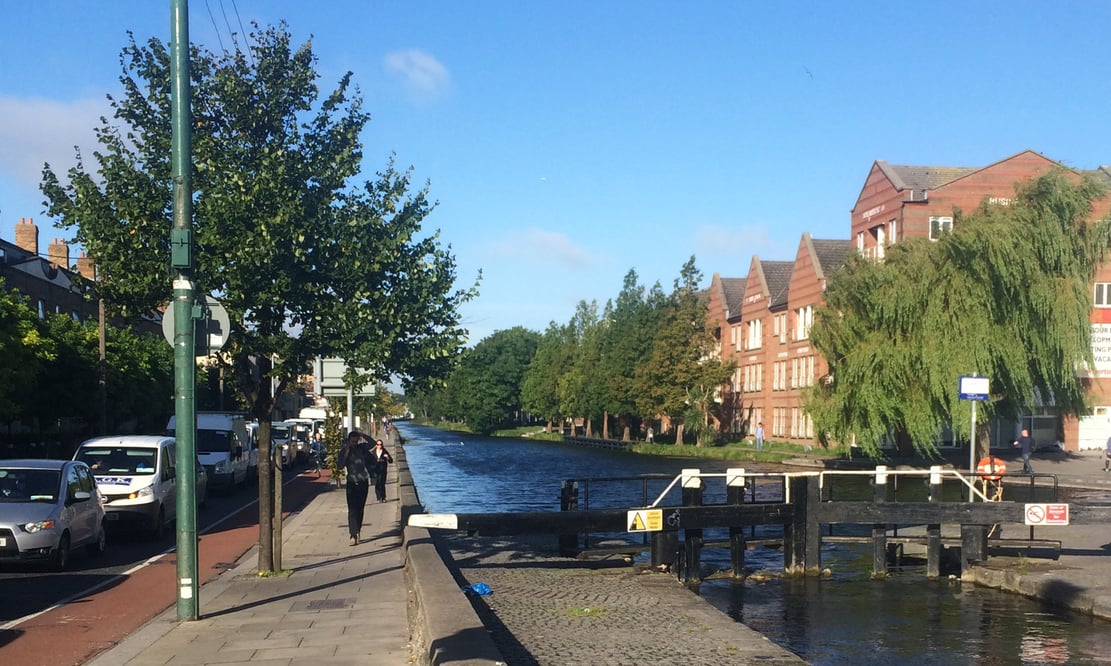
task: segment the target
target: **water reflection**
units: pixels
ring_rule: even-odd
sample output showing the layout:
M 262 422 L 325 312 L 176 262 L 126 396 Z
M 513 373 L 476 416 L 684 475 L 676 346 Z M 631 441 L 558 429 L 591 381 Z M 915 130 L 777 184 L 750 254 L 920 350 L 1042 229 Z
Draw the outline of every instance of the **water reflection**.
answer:
M 924 567 L 906 567 L 881 582 L 870 578 L 871 553 L 868 547 L 845 544 L 823 546 L 822 560 L 835 574 L 829 579 L 750 576 L 741 583 L 726 579 L 707 580 L 698 587 L 698 593 L 714 606 L 816 665 L 897 664 L 1111 664 L 1111 636 L 1106 623 L 1087 616 L 1053 610 L 1021 597 L 948 580 L 926 581 Z M 401 424 L 408 461 L 426 512 L 558 511 L 560 483 L 565 479 L 650 474 L 678 474 L 684 467 L 700 467 L 706 471 L 724 472 L 727 463 L 637 456 L 546 442 L 459 436 L 433 429 Z M 745 554 L 749 572 L 782 571 L 782 552 L 769 548 L 758 548 Z M 729 569 L 729 552 L 723 548 L 705 549 L 702 561 L 706 572 Z M 592 495 L 592 506 L 624 506 L 600 491 Z M 722 538 L 707 532 L 707 540 Z

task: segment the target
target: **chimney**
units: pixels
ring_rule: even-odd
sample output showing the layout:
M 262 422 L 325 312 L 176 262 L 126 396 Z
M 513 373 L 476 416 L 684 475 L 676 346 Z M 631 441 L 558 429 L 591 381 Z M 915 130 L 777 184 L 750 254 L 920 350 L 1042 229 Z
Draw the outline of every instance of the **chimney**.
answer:
M 96 281 L 96 267 L 95 263 L 91 258 L 87 257 L 84 251 L 81 251 L 77 261 L 77 271 L 86 279 L 92 281 Z
M 38 254 L 38 230 L 31 218 L 20 218 L 19 222 L 15 230 L 15 241 L 17 246 L 24 250 L 33 254 Z
M 59 268 L 66 269 L 70 268 L 70 260 L 68 244 L 63 240 L 53 238 L 51 243 L 48 248 L 48 255 L 49 261 Z

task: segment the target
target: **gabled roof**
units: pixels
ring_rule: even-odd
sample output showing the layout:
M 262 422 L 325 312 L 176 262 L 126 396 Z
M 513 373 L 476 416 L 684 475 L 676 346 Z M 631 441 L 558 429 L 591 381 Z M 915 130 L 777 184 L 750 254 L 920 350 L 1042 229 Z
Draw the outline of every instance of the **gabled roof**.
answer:
M 723 299 L 726 309 L 726 319 L 728 320 L 740 317 L 747 280 L 746 278 L 720 278 L 720 282 L 723 292 Z
M 979 168 L 967 167 L 921 166 L 890 165 L 881 160 L 877 160 L 876 165 L 886 176 L 897 190 L 932 190 L 979 170 Z
M 809 239 L 809 235 L 805 234 L 813 249 L 813 253 L 817 263 L 815 271 L 819 279 L 825 279 L 827 273 L 840 266 L 845 262 L 852 250 L 852 241 L 848 240 L 828 239 Z
M 794 261 L 760 261 L 759 265 L 762 272 L 768 296 L 768 308 L 773 309 L 786 305 L 788 298 L 788 291 L 794 266 Z

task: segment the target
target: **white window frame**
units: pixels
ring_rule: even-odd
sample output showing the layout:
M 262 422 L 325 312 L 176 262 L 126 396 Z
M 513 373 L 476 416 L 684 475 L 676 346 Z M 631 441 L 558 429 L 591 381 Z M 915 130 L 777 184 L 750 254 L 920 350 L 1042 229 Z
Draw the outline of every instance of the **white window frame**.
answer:
M 944 234 L 952 232 L 953 220 L 953 216 L 930 216 L 929 221 L 929 240 L 934 241 L 938 241 Z
M 809 336 L 809 331 L 813 323 L 813 315 L 814 309 L 813 305 L 808 305 L 797 309 L 795 314 L 796 324 L 794 340 L 806 340 Z
M 748 328 L 746 342 L 746 350 L 758 349 L 762 347 L 762 323 L 760 319 L 756 319 L 747 323 Z
M 1105 282 L 1098 282 L 1094 284 L 1093 295 L 1093 303 L 1095 308 L 1111 308 L 1111 283 Z

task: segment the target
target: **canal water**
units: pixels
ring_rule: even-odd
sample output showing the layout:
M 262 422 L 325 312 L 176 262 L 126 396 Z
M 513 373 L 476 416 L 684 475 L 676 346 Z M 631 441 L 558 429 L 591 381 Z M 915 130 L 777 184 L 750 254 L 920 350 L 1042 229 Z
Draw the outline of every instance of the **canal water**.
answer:
M 898 664 L 1111 664 L 1111 624 L 1091 617 L 1048 607 L 1023 597 L 950 580 L 927 581 L 923 565 L 904 567 L 883 581 L 871 579 L 871 548 L 863 545 L 824 544 L 821 562 L 833 575 L 821 579 L 750 575 L 742 582 L 711 576 L 730 567 L 728 550 L 708 547 L 702 554 L 703 575 L 709 577 L 695 590 L 711 605 L 816 665 Z M 557 511 L 562 480 L 647 475 L 677 475 L 682 468 L 699 467 L 705 472 L 723 472 L 731 463 L 635 455 L 547 442 L 465 435 L 402 423 L 398 429 L 405 439 L 407 460 L 425 510 L 431 513 L 472 513 L 514 511 Z M 646 493 L 652 501 L 668 484 L 662 479 L 609 492 L 613 484 L 590 483 L 589 508 L 627 507 Z M 782 572 L 782 555 L 777 549 L 748 550 L 745 563 L 749 574 Z M 711 485 L 708 481 L 706 502 L 716 502 Z M 662 504 L 678 504 L 676 490 Z M 707 531 L 707 542 L 723 536 Z M 584 485 L 580 483 L 580 501 L 586 501 Z

